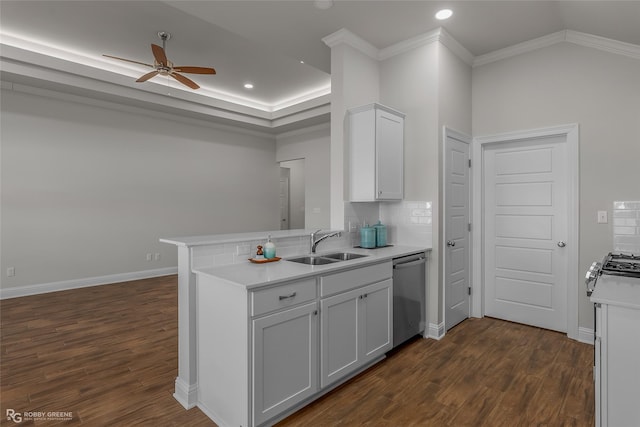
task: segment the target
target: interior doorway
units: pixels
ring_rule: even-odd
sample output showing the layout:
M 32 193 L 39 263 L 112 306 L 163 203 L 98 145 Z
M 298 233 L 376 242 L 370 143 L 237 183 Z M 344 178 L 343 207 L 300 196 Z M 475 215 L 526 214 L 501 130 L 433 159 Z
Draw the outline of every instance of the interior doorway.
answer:
M 470 238 L 470 146 L 471 138 L 450 129 L 444 128 L 444 220 L 445 238 L 443 244 L 444 270 L 445 318 L 445 330 L 448 330 L 469 317 L 470 313 L 470 279 L 471 275 Z
M 564 332 L 571 338 L 578 339 L 578 210 L 578 125 L 568 125 L 536 130 L 515 132 L 474 139 L 473 157 L 478 160 L 479 168 L 474 169 L 474 182 L 479 182 L 479 188 L 474 193 L 474 206 L 481 207 L 474 212 L 474 220 L 479 226 L 474 229 L 474 252 L 479 261 L 473 271 L 474 284 L 483 297 L 472 302 L 472 312 L 479 317 L 485 315 Z
M 281 221 L 281 229 L 304 229 L 306 224 L 305 218 L 306 212 L 305 206 L 306 202 L 305 190 L 306 186 L 305 171 L 305 159 L 288 160 L 280 162 L 281 171 L 280 176 L 280 199 Z

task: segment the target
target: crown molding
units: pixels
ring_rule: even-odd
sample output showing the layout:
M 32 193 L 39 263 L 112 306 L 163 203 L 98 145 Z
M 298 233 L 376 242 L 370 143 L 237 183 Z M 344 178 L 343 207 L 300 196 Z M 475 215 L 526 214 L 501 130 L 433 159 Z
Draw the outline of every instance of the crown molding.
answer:
M 328 47 L 332 48 L 341 44 L 346 44 L 372 58 L 377 60 L 379 50 L 374 46 L 365 40 L 346 29 L 343 28 L 321 39 Z
M 565 40 L 565 35 L 566 31 L 561 31 L 554 33 L 497 50 L 484 55 L 476 56 L 473 61 L 472 66 L 474 67 L 483 65 L 529 52 L 556 44 Z
M 452 36 L 442 27 L 439 40 L 442 44 L 448 48 L 457 56 L 464 62 L 468 65 L 472 66 L 474 59 L 474 55 L 469 51 Z
M 323 38 L 322 41 L 331 48 L 341 44 L 346 44 L 375 60 L 382 61 L 425 45 L 438 41 L 448 48 L 457 56 L 470 66 L 473 62 L 474 55 L 470 52 L 456 40 L 443 28 L 440 27 L 439 28 L 397 43 L 382 49 L 378 49 L 365 40 L 344 28 Z
M 471 66 L 475 67 L 526 53 L 563 42 L 567 42 L 633 58 L 640 59 L 640 46 L 594 35 L 570 30 L 564 30 L 557 32 L 498 50 L 484 55 L 476 56 Z
M 625 56 L 635 59 L 640 59 L 640 45 L 637 45 L 603 37 L 571 30 L 566 30 L 565 35 L 565 41 L 579 45 L 594 48 L 608 52 Z
M 377 57 L 378 60 L 385 60 L 397 55 L 404 53 L 424 45 L 426 45 L 440 40 L 443 29 L 438 27 L 437 29 L 397 43 L 382 49 L 378 52 Z

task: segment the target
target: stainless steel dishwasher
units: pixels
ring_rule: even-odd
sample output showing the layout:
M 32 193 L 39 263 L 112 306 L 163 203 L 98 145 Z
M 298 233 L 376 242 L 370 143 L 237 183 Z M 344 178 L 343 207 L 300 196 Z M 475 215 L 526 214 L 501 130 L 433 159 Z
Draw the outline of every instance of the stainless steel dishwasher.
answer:
M 393 259 L 393 346 L 395 347 L 425 330 L 425 295 L 426 291 L 425 274 L 426 256 L 423 252 L 418 254 L 411 255 Z

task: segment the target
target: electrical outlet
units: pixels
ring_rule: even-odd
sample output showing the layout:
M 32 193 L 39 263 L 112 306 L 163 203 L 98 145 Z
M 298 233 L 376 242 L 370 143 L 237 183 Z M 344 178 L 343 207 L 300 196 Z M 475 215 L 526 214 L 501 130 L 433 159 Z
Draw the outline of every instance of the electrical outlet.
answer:
M 154 259 L 155 261 L 159 261 L 161 257 L 160 253 L 155 253 L 154 255 Z
M 15 275 L 15 267 L 8 267 L 6 273 L 8 277 L 14 277 Z
M 597 223 L 601 224 L 605 224 L 609 222 L 608 221 L 607 211 L 598 211 L 597 214 Z
M 146 261 L 152 261 L 152 255 L 151 253 L 147 253 L 146 256 Z

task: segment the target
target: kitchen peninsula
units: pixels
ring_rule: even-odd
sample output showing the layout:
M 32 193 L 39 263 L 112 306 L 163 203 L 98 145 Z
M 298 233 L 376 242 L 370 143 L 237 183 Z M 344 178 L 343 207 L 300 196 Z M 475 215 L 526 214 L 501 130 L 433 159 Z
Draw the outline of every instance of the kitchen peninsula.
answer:
M 178 246 L 179 266 L 179 371 L 174 397 L 187 408 L 198 406 L 219 425 L 259 426 L 272 423 L 305 405 L 383 358 L 392 345 L 393 325 L 392 258 L 424 252 L 429 248 L 396 246 L 368 250 L 352 248 L 349 236 L 327 239 L 319 246 L 317 257 L 352 253 L 355 259 L 327 259 L 320 265 L 310 265 L 293 261 L 296 255 L 309 255 L 310 230 L 279 231 L 166 239 L 160 241 Z M 265 242 L 270 234 L 282 261 L 259 264 L 249 263 L 257 245 Z

